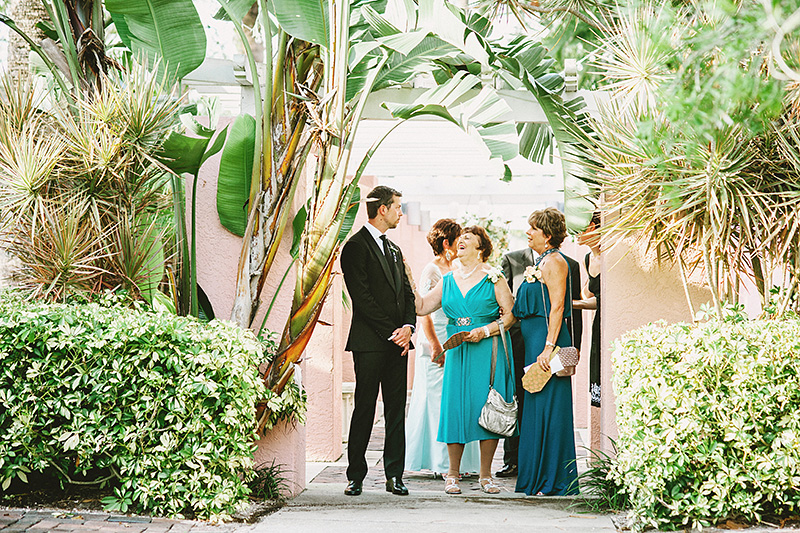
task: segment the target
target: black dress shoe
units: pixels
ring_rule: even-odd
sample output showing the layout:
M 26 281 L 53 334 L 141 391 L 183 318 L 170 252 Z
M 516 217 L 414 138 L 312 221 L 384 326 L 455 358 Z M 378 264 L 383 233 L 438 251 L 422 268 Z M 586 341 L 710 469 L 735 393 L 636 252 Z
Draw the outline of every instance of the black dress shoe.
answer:
M 344 492 L 347 496 L 357 496 L 362 493 L 363 483 L 362 481 L 356 481 L 350 480 Z
M 518 466 L 515 464 L 508 464 L 503 466 L 500 470 L 495 473 L 495 476 L 499 478 L 505 478 L 517 476 L 518 470 Z
M 396 495 L 400 495 L 404 496 L 409 494 L 408 490 L 404 484 L 401 478 L 397 477 L 393 477 L 386 480 L 386 491 L 392 493 Z

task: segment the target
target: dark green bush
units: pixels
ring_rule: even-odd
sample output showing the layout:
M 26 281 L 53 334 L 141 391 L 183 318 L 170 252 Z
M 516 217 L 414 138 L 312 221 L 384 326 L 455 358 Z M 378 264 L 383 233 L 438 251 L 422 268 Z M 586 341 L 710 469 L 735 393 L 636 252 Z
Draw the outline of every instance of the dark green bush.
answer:
M 800 320 L 748 320 L 741 318 L 697 324 L 649 325 L 627 334 L 616 344 L 613 358 L 615 367 L 614 386 L 617 397 L 618 451 L 614 481 L 625 485 L 638 526 L 682 528 L 714 525 L 727 518 L 742 518 L 748 521 L 760 521 L 764 515 L 796 513 L 800 500 Z
M 0 295 L 0 484 L 5 491 L 15 477 L 25 481 L 28 472 L 45 472 L 57 475 L 64 483 L 81 482 L 108 483 L 115 487 L 116 496 L 104 501 L 110 509 L 127 509 L 169 516 L 188 514 L 201 518 L 225 518 L 248 499 L 254 443 L 254 403 L 265 394 L 256 369 L 263 356 L 263 346 L 248 332 L 217 320 L 204 325 L 193 319 L 126 308 L 112 303 L 52 304 L 25 301 L 20 295 Z

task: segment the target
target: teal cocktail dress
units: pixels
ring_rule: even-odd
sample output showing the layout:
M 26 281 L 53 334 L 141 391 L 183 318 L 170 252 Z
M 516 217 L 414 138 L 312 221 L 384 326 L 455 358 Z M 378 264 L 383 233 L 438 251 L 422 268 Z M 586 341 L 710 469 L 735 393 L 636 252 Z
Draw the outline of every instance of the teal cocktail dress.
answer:
M 508 402 L 512 399 L 514 392 L 513 363 L 510 367 L 506 361 L 503 343 L 496 336 L 484 339 L 476 343 L 466 342 L 454 349 L 447 351 L 445 360 L 439 428 L 437 440 L 446 443 L 466 443 L 478 440 L 497 439 L 501 436 L 486 430 L 478 424 L 479 415 L 486 401 L 489 390 L 493 337 L 498 339 L 497 365 L 494 387 Z M 469 331 L 498 320 L 500 308 L 496 300 L 493 283 L 486 276 L 463 295 L 450 272 L 443 277 L 442 308 L 448 319 L 447 332 L 448 337 L 460 331 Z M 511 348 L 510 336 L 506 331 L 506 344 Z M 508 360 L 513 361 L 511 353 Z
M 578 493 L 576 455 L 574 435 L 571 378 L 552 376 L 542 390 L 536 393 L 522 392 L 524 408 L 520 425 L 518 472 L 516 491 L 532 495 L 569 495 Z M 531 283 L 523 282 L 518 291 L 513 311 L 514 316 L 520 319 L 525 348 L 525 367 L 534 363 L 544 349 L 547 335 L 547 316 L 551 308 L 548 288 L 538 280 Z M 572 341 L 567 327 L 562 325 L 556 344 L 560 346 L 570 346 Z M 571 309 L 570 291 L 565 290 L 564 318 L 569 317 Z

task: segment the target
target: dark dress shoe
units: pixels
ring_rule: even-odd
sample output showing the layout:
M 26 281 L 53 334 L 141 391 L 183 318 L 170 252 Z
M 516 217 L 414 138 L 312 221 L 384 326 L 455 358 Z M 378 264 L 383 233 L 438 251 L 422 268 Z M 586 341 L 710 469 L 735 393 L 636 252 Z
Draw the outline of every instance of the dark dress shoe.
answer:
M 510 465 L 504 465 L 500 470 L 495 473 L 495 476 L 499 478 L 505 478 L 517 476 L 518 470 L 518 466 L 514 464 Z
M 347 496 L 357 496 L 362 493 L 363 483 L 362 481 L 356 481 L 350 480 L 344 492 Z
M 397 477 L 393 477 L 386 480 L 386 491 L 392 493 L 396 495 L 400 495 L 404 496 L 409 494 L 408 490 L 404 484 L 401 478 Z

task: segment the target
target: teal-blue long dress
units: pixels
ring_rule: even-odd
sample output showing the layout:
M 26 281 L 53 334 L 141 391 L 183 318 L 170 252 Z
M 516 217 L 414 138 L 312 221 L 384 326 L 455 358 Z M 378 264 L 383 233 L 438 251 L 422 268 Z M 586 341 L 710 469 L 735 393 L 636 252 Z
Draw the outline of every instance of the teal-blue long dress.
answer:
M 578 493 L 576 456 L 574 434 L 571 378 L 554 375 L 539 393 L 523 392 L 524 407 L 520 424 L 520 434 L 518 468 L 516 492 L 523 492 L 528 495 L 569 495 Z M 525 366 L 533 364 L 544 349 L 547 335 L 547 315 L 551 309 L 548 288 L 536 279 L 533 283 L 523 282 L 518 291 L 513 311 L 514 316 L 520 319 L 525 348 Z M 560 346 L 571 346 L 571 339 L 567 328 L 562 326 L 556 344 Z M 571 313 L 570 291 L 565 290 L 565 319 Z
M 478 440 L 499 439 L 500 435 L 488 431 L 478 424 L 479 415 L 488 395 L 490 377 L 493 336 L 475 343 L 466 341 L 456 348 L 447 351 L 445 360 L 439 428 L 437 440 L 446 443 L 466 443 Z M 494 285 L 486 276 L 463 295 L 450 272 L 443 277 L 442 308 L 448 318 L 447 333 L 448 337 L 460 331 L 469 331 L 498 320 L 500 308 L 496 300 Z M 507 364 L 503 344 L 498 337 L 497 368 L 493 387 L 509 402 L 514 394 L 513 366 Z M 506 344 L 511 347 L 510 335 L 506 332 Z M 511 353 L 508 360 L 513 361 Z

